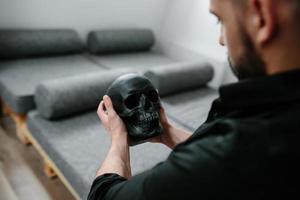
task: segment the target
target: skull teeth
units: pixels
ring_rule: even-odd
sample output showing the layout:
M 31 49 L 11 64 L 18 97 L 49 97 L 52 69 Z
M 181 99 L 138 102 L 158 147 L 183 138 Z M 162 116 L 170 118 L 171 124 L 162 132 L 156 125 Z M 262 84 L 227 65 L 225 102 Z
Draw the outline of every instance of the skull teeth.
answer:
M 153 126 L 153 122 L 155 122 L 158 118 L 159 120 L 159 114 L 157 113 L 145 113 L 144 115 L 140 115 L 139 118 L 139 119 L 143 119 L 142 120 L 138 120 L 137 122 L 137 126 L 142 128 L 144 129 L 148 129 L 152 127 Z
M 145 113 L 144 115 L 140 115 L 139 117 L 139 121 L 145 122 L 143 121 L 148 122 L 146 121 L 150 122 L 151 121 L 159 118 L 159 114 L 157 113 Z
M 138 126 L 142 128 L 145 129 L 149 129 L 151 127 L 149 123 L 145 124 L 142 124 Z

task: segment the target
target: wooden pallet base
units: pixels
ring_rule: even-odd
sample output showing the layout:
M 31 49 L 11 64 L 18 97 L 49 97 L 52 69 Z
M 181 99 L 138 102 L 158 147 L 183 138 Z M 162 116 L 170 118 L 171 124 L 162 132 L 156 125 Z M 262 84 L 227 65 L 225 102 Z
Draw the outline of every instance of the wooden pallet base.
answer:
M 21 142 L 25 145 L 33 145 L 44 161 L 44 168 L 43 170 L 46 176 L 52 179 L 56 177 L 59 177 L 62 182 L 75 198 L 76 199 L 81 199 L 77 193 L 71 185 L 49 157 L 32 135 L 29 131 L 27 127 L 26 120 L 26 115 L 23 114 L 19 114 L 13 111 L 10 107 L 3 103 L 3 100 L 2 103 L 0 98 L 0 101 L 2 113 L 3 114 L 9 116 L 14 122 L 16 126 L 16 130 L 17 136 Z
M 28 140 L 30 144 L 32 144 L 34 147 L 38 152 L 41 156 L 44 161 L 44 166 L 43 170 L 45 174 L 47 177 L 52 179 L 57 177 L 57 175 L 55 171 L 53 166 L 54 166 L 53 162 L 50 160 L 48 156 L 37 142 L 32 136 L 27 127 L 26 123 L 22 126 L 20 127 L 20 131 L 22 134 L 22 136 Z
M 8 115 L 8 109 L 7 111 L 8 107 L 6 106 L 5 105 L 2 99 L 0 97 L 0 103 L 1 109 L 0 107 L 1 113 L 1 115 Z
M 52 178 L 58 177 L 63 183 L 66 187 L 76 199 L 81 199 L 77 193 L 71 185 L 60 171 L 53 161 L 51 160 L 47 154 L 42 148 L 40 145 L 32 135 L 28 129 L 26 123 L 22 126 L 20 131 L 21 131 L 23 135 L 27 138 L 43 159 L 44 161 L 44 173 L 45 173 L 47 177 Z
M 22 125 L 23 127 L 26 123 L 26 115 L 24 114 L 20 114 L 15 112 L 8 106 L 2 102 L 2 110 L 3 114 L 8 116 L 14 121 L 16 128 L 16 132 L 17 136 L 22 143 L 26 145 L 30 145 L 31 144 L 29 139 L 23 134 L 22 129 Z
M 51 163 L 50 165 L 44 158 L 45 162 L 44 160 L 44 169 L 43 169 L 45 174 L 48 178 L 52 179 L 57 177 L 57 173 L 56 175 L 55 170 L 51 167 Z

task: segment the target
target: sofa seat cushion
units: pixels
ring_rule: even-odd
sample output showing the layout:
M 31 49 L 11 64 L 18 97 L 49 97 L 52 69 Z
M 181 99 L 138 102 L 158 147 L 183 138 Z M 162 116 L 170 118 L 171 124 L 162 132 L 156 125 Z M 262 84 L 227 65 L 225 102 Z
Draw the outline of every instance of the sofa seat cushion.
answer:
M 138 53 L 133 53 L 115 54 L 109 55 L 95 56 L 91 56 L 91 60 L 92 59 L 97 63 L 109 69 L 126 68 L 133 68 L 138 71 L 142 72 L 146 69 L 148 69 L 155 66 L 166 65 L 177 62 L 177 61 L 168 57 L 164 55 L 153 52 L 140 52 Z
M 34 103 L 33 96 L 36 86 L 41 82 L 46 80 L 59 78 L 64 77 L 101 70 L 105 70 L 87 59 L 81 55 L 71 55 L 67 56 L 51 57 L 45 58 L 23 59 L 13 60 L 4 62 L 0 62 L 0 88 L 1 96 L 6 104 L 7 104 L 16 112 L 21 113 L 25 113 L 34 108 Z
M 75 116 L 70 118 L 57 121 L 49 121 L 42 118 L 35 110 L 28 113 L 28 119 L 27 123 L 30 131 L 33 136 L 39 143 L 50 158 L 56 165 L 71 185 L 82 199 L 86 199 L 88 193 L 93 180 L 94 180 L 96 172 L 107 153 L 110 143 L 110 139 L 100 122 L 95 111 Z M 131 147 L 131 159 L 132 173 L 137 174 L 148 169 L 149 169 L 159 162 L 166 159 L 170 152 L 168 148 L 160 144 L 145 143 L 137 146 Z
M 207 119 L 208 113 L 211 107 L 211 103 L 219 96 L 217 90 L 208 87 L 204 87 L 198 89 L 184 92 L 162 98 L 162 101 L 164 104 L 165 109 L 169 117 L 186 128 L 193 132 Z

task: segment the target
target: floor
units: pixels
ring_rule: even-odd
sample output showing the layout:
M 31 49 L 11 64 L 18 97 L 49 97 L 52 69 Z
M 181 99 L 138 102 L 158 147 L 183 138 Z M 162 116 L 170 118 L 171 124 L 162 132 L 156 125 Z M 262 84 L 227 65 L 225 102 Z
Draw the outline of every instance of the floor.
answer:
M 0 166 L 0 200 L 17 200 L 17 198 L 7 179 L 2 170 Z
M 5 177 L 0 183 L 0 191 L 5 188 L 7 194 L 0 194 L 0 200 L 8 200 L 6 195 L 10 195 L 10 199 L 14 199 L 13 196 L 15 196 L 21 200 L 74 200 L 74 198 L 71 194 L 58 178 L 50 179 L 46 177 L 43 171 L 43 162 L 40 156 L 32 146 L 26 146 L 20 143 L 16 136 L 14 124 L 10 118 L 1 116 L 0 137 L 0 175 Z M 9 185 L 13 190 L 13 195 L 9 190 Z

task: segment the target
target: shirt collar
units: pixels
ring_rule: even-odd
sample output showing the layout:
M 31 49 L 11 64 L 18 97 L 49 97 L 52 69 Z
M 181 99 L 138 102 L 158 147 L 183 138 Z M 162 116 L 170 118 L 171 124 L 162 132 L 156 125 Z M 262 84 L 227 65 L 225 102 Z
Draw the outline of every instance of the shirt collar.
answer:
M 271 105 L 298 100 L 300 100 L 300 70 L 297 70 L 269 76 L 254 79 L 244 80 L 237 83 L 227 85 L 220 87 L 219 91 L 220 93 L 220 101 L 227 107 L 235 108 L 248 107 L 258 106 L 265 105 Z

